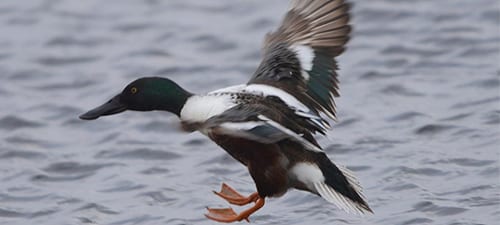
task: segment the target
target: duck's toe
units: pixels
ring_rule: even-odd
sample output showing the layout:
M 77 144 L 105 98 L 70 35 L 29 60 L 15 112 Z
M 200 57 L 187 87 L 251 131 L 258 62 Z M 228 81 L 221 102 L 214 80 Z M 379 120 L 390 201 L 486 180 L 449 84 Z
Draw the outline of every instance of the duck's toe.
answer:
M 235 198 L 235 199 L 239 198 L 243 198 L 245 197 L 231 187 L 225 183 L 222 183 L 220 192 L 215 192 L 215 193 L 223 198 Z
M 228 185 L 224 183 L 223 182 L 220 192 L 218 192 L 214 191 L 214 193 L 227 201 L 232 204 L 239 205 L 241 206 L 249 203 L 254 202 L 258 199 L 258 194 L 254 193 L 246 197 L 239 193 Z
M 252 214 L 264 206 L 265 202 L 265 199 L 258 196 L 254 206 L 241 212 L 242 213 L 237 214 L 230 208 L 207 208 L 208 212 L 205 216 L 210 219 L 215 221 L 222 222 L 226 222 L 226 223 L 245 220 L 248 222 L 250 222 L 248 218 Z
M 231 208 L 207 208 L 208 213 L 204 215 L 209 219 L 219 222 L 224 222 L 228 223 L 231 222 L 240 221 L 241 219 L 235 211 Z M 248 221 L 250 221 L 246 218 L 243 218 Z

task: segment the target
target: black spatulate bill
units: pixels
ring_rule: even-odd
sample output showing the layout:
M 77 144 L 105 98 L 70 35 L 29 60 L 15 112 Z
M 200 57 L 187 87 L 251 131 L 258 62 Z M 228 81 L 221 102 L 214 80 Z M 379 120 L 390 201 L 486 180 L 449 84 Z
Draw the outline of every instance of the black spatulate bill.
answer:
M 120 94 L 114 97 L 110 100 L 104 104 L 89 111 L 79 116 L 80 119 L 87 120 L 93 120 L 98 118 L 101 116 L 116 114 L 124 111 L 128 109 L 127 108 L 125 104 L 121 103 L 120 98 Z

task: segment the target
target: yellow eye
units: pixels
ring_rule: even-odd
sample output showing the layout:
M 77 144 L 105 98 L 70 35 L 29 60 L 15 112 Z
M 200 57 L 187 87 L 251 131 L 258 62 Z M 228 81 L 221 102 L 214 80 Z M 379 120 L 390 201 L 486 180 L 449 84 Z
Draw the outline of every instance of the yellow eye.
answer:
M 134 94 L 138 91 L 136 87 L 132 87 L 130 90 L 132 94 Z

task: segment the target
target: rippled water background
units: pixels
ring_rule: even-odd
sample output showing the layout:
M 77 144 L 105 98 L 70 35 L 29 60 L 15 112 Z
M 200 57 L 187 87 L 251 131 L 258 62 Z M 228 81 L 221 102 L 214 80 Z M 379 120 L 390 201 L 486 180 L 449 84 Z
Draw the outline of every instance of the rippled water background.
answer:
M 246 194 L 255 190 L 246 169 L 202 135 L 180 133 L 176 117 L 164 112 L 136 113 L 130 112 L 89 122 L 79 120 L 77 116 L 119 92 L 130 81 L 143 75 L 158 75 L 174 79 L 189 90 L 203 92 L 246 81 L 260 61 L 260 46 L 264 34 L 277 26 L 288 5 L 287 1 L 241 1 L 227 0 L 205 1 L 190 0 L 108 1 L 33 0 L 25 1 L 2 0 L 0 7 L 0 224 L 108 224 L 117 225 L 140 224 L 214 224 L 203 217 L 206 206 L 228 206 L 212 193 L 224 180 Z M 332 159 L 353 169 L 365 188 L 365 193 L 376 214 L 361 218 L 344 213 L 320 198 L 303 192 L 291 191 L 282 198 L 269 200 L 263 209 L 250 218 L 254 224 L 436 224 L 458 225 L 495 224 L 500 220 L 500 92 L 499 43 L 500 3 L 495 0 L 374 0 L 368 1 L 356 0 L 353 15 L 354 33 L 348 49 L 340 58 L 342 97 L 337 100 L 341 120 L 330 133 L 331 140 L 319 138 Z

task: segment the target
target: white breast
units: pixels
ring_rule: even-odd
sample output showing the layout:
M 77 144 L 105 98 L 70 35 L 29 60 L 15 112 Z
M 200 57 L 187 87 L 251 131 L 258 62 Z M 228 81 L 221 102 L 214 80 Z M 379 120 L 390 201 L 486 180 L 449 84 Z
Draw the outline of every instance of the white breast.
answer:
M 196 95 L 189 98 L 184 105 L 180 113 L 180 118 L 182 121 L 195 122 L 204 122 L 209 118 L 216 115 L 220 114 L 230 108 L 236 105 L 232 100 L 230 95 L 226 94 L 222 94 L 218 95 L 213 94 L 211 95 Z

